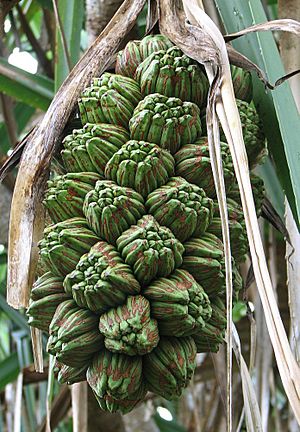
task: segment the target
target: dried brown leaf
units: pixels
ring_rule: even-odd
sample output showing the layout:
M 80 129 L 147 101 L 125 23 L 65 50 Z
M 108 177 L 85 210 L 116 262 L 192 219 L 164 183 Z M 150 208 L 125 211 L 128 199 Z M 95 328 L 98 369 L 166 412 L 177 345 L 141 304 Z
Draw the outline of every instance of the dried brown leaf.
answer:
M 149 34 L 157 23 L 158 21 L 158 5 L 157 0 L 148 0 L 148 5 L 147 16 L 145 33 L 148 34 Z
M 283 31 L 293 33 L 299 36 L 300 32 L 300 24 L 298 21 L 290 19 L 280 19 L 278 20 L 274 20 L 254 25 L 235 33 L 229 34 L 224 36 L 225 41 L 228 42 L 247 34 L 259 31 Z

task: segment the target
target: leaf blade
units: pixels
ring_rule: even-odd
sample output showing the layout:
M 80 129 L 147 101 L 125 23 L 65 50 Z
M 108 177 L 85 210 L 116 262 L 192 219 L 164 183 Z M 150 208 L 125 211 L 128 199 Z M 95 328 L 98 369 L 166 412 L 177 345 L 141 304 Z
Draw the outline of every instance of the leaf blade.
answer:
M 41 109 L 41 110 L 46 111 L 52 100 L 54 95 L 53 90 L 53 81 L 43 76 L 31 74 L 19 68 L 9 64 L 5 59 L 0 58 L 0 91 L 14 98 L 19 101 L 23 102 L 32 107 Z
M 298 112 L 288 82 L 284 83 L 271 92 L 265 93 L 264 85 L 254 76 L 254 98 L 256 106 L 262 118 L 268 140 L 270 152 L 275 164 L 276 171 L 291 206 L 295 220 L 299 229 L 300 219 L 300 186 L 299 151 L 297 147 L 298 138 L 300 134 L 300 125 Z M 268 32 L 250 34 L 232 42 L 235 48 L 254 62 L 266 72 L 270 81 L 274 82 L 285 73 L 273 36 Z M 233 33 L 247 27 L 267 20 L 261 2 L 257 0 L 250 0 L 246 2 L 239 0 L 228 2 L 224 0 L 214 0 L 220 13 L 224 26 L 229 33 Z M 287 125 L 293 125 L 292 129 Z
M 58 2 L 58 11 L 66 41 L 67 48 L 72 67 L 77 63 L 80 53 L 80 38 L 84 12 L 84 3 L 80 0 L 70 0 L 67 2 Z M 57 29 L 56 36 L 56 44 L 57 48 L 56 52 L 55 73 L 55 89 L 57 90 L 70 72 L 63 46 L 62 39 L 59 29 Z
M 3 390 L 6 385 L 15 381 L 17 378 L 20 371 L 19 363 L 17 354 L 18 353 L 14 352 L 6 358 L 0 363 L 0 391 Z

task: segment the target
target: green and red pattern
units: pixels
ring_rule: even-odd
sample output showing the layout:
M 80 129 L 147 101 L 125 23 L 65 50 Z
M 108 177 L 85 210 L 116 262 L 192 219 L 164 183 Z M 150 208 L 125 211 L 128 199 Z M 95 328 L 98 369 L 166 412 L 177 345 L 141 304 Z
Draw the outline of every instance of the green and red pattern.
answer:
M 124 127 L 106 124 L 93 124 L 87 123 L 82 129 L 74 130 L 72 134 L 67 136 L 63 141 L 64 149 L 60 152 L 67 171 L 72 172 L 96 172 L 103 178 L 106 165 L 108 161 L 129 139 L 129 134 Z
M 211 161 L 209 152 L 208 139 L 207 137 L 203 137 L 192 144 L 184 145 L 174 156 L 176 164 L 175 168 L 176 174 L 182 177 L 191 183 L 193 183 L 202 188 L 208 197 L 216 197 L 216 193 L 211 165 Z M 228 145 L 221 142 L 221 153 L 226 190 L 229 190 L 235 181 L 233 165 Z
M 200 110 L 194 103 L 188 102 L 182 102 L 179 98 L 165 96 L 157 93 L 145 97 L 137 106 L 129 123 L 131 139 L 142 140 L 157 144 L 162 148 L 169 150 L 173 155 L 182 145 L 195 142 L 197 138 L 201 136 L 201 129 Z
M 161 35 L 149 35 L 140 40 L 130 41 L 123 50 L 118 53 L 117 57 L 115 70 L 117 74 L 124 75 L 124 76 L 133 77 L 138 66 L 150 55 L 155 52 L 162 50 L 166 50 L 173 45 L 165 36 Z
M 131 140 L 121 147 L 108 162 L 106 166 L 105 173 L 106 178 L 115 181 L 118 185 L 133 188 L 144 197 L 158 187 L 166 183 L 169 177 L 174 174 L 174 167 L 175 163 L 173 158 L 169 152 L 152 143 L 141 141 Z
M 166 96 L 179 98 L 184 101 L 188 101 L 196 103 L 200 108 L 206 104 L 208 89 L 208 81 L 201 68 L 198 63 L 187 56 L 178 48 L 174 46 L 165 51 L 163 50 L 153 53 L 142 62 L 137 69 L 134 78 L 140 83 L 141 91 L 144 96 L 155 93 L 159 93 Z
M 204 190 L 195 185 L 188 182 L 180 177 L 174 177 L 164 186 L 156 190 L 148 196 L 146 203 L 146 207 L 149 213 L 153 215 L 158 222 L 162 225 L 168 226 L 176 237 L 183 242 L 192 236 L 200 236 L 206 231 L 212 219 L 214 206 L 213 200 L 207 197 Z
M 111 181 L 98 181 L 94 189 L 87 193 L 83 205 L 83 211 L 90 227 L 103 239 L 114 245 L 119 236 L 146 213 L 143 197 L 133 189 L 121 187 Z
M 135 278 L 129 265 L 124 262 L 116 249 L 111 245 L 105 242 L 99 242 L 90 249 L 89 253 L 83 255 L 72 272 L 67 275 L 64 281 L 64 287 L 67 293 L 71 293 L 78 306 L 85 308 L 97 313 L 101 313 L 124 302 L 128 295 L 133 295 L 139 293 L 140 289 L 139 283 Z
M 196 365 L 196 352 L 216 352 L 223 341 L 226 326 L 224 250 L 222 240 L 222 227 L 213 179 L 204 116 L 208 87 L 208 81 L 199 64 L 185 55 L 163 35 L 150 35 L 139 41 L 132 41 L 117 55 L 116 74 L 106 72 L 100 77 L 93 79 L 90 87 L 84 90 L 78 104 L 83 127 L 64 138 L 43 201 L 47 214 L 46 220 L 54 222 L 45 228 L 43 239 L 39 242 L 40 254 L 36 280 L 32 288 L 30 303 L 27 313 L 29 324 L 49 334 L 47 351 L 55 357 L 55 369 L 59 382 L 70 384 L 87 380 L 102 410 L 127 413 L 144 400 L 148 391 L 170 400 L 179 397 L 192 378 Z M 232 275 L 235 300 L 244 285 L 237 264 L 245 259 L 248 249 L 245 223 L 228 145 L 222 141 L 221 152 L 226 187 L 232 254 Z M 245 100 L 239 103 L 250 166 L 257 164 L 265 150 L 265 142 L 254 106 L 250 103 L 252 88 L 249 74 L 233 68 L 233 80 L 237 96 Z M 252 175 L 258 215 L 264 196 L 263 182 Z M 54 169 L 60 166 L 59 175 Z

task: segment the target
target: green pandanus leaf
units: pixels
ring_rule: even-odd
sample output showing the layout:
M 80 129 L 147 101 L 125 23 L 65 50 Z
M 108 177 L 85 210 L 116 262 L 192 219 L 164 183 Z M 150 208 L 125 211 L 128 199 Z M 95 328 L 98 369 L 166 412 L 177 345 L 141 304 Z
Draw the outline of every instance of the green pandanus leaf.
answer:
M 98 236 L 111 244 L 115 244 L 117 238 L 127 229 L 145 214 L 145 210 L 143 197 L 132 189 L 118 186 L 113 181 L 98 181 L 94 189 L 87 194 L 84 201 L 83 210 L 89 225 Z
M 109 123 L 113 125 L 119 125 L 128 128 L 128 123 L 137 104 L 142 98 L 139 85 L 136 81 L 130 78 L 105 72 L 100 78 L 94 78 L 90 87 L 85 89 L 81 97 L 78 102 L 81 119 L 83 124 L 90 123 Z
M 166 51 L 162 50 L 152 54 L 143 61 L 136 70 L 135 79 L 140 83 L 142 95 L 148 95 L 152 93 L 159 93 L 169 97 L 174 97 L 179 98 L 185 101 L 190 101 L 195 103 L 200 107 L 204 106 L 206 102 L 208 90 L 208 81 L 201 68 L 198 63 L 182 53 L 182 51 L 176 47 L 171 47 Z
M 179 242 L 168 228 L 160 225 L 151 215 L 146 215 L 133 226 L 122 234 L 117 240 L 117 247 L 126 263 L 132 267 L 135 276 L 142 285 L 146 285 L 156 278 L 168 276 L 176 268 L 182 264 L 182 256 L 184 249 L 183 245 Z
M 194 372 L 196 365 L 196 346 L 192 337 L 177 338 L 173 337 L 162 337 L 157 347 L 151 353 L 146 355 L 143 359 L 143 367 L 144 377 L 147 383 L 149 390 L 154 392 L 163 397 L 170 400 L 180 396 L 183 390 L 188 384 Z
M 104 341 L 106 348 L 113 352 L 126 354 L 132 356 L 146 354 L 151 351 L 156 347 L 159 341 L 159 337 L 157 321 L 150 317 L 150 304 L 148 300 L 142 296 L 128 296 L 125 304 L 114 309 L 110 309 L 107 313 L 101 315 L 99 327 L 100 331 L 105 337 Z
M 169 152 L 152 143 L 141 141 L 130 140 L 109 160 L 106 166 L 105 173 L 106 178 L 115 182 L 120 186 L 129 187 L 135 190 L 144 197 L 158 187 L 166 183 L 170 177 L 174 174 L 174 167 L 175 163 L 173 158 Z
M 135 397 L 140 388 L 142 380 L 142 356 L 129 356 L 122 354 L 112 353 L 106 349 L 104 349 L 95 355 L 92 362 L 87 371 L 87 380 L 94 393 L 101 399 L 108 397 L 119 400 L 122 399 L 130 399 L 130 396 Z
M 103 179 L 105 167 L 109 159 L 128 141 L 129 137 L 127 130 L 120 126 L 105 124 L 93 124 L 87 123 L 82 129 L 74 130 L 72 134 L 67 136 L 63 141 L 64 149 L 60 152 L 67 172 L 97 172 Z
M 73 300 L 67 300 L 58 306 L 51 322 L 49 329 L 50 336 L 48 340 L 47 350 L 50 354 L 55 355 L 58 361 L 70 366 L 78 368 L 88 364 L 91 360 L 95 352 L 100 350 L 104 347 L 103 337 L 100 333 L 98 327 L 99 317 L 88 310 L 79 308 Z
M 182 145 L 195 142 L 201 135 L 201 128 L 200 111 L 197 105 L 190 102 L 186 102 L 174 97 L 169 97 L 156 93 L 145 97 L 138 105 L 135 109 L 129 124 L 131 139 L 148 141 L 168 150 L 173 154 L 177 152 Z
M 188 144 L 182 147 L 174 156 L 176 164 L 175 169 L 176 175 L 180 176 L 187 180 L 188 182 L 193 183 L 204 189 L 208 197 L 216 197 L 216 191 L 211 166 L 211 162 L 207 137 L 203 137 L 192 144 Z M 223 166 L 224 178 L 227 192 L 230 189 L 235 181 L 234 171 L 229 148 L 227 144 L 221 142 L 221 153 Z
M 203 289 L 187 271 L 178 269 L 167 278 L 159 278 L 143 291 L 143 295 L 150 300 L 152 316 L 158 320 L 159 329 L 160 335 L 181 337 L 191 335 L 195 333 L 209 321 L 212 313 L 208 296 Z
M 89 228 L 85 219 L 79 218 L 72 218 L 47 227 L 44 232 L 44 237 L 39 243 L 42 266 L 56 275 L 64 276 L 72 271 L 76 266 L 81 256 L 89 250 L 99 239 Z
M 200 236 L 206 231 L 212 219 L 213 213 L 213 200 L 207 197 L 204 190 L 180 177 L 173 177 L 166 185 L 159 188 L 149 195 L 146 203 L 146 207 L 159 223 L 170 228 L 176 237 L 183 242 L 192 236 Z
M 116 399 L 106 394 L 100 398 L 94 391 L 94 394 L 98 402 L 101 409 L 108 411 L 112 413 L 117 412 L 124 414 L 129 413 L 135 407 L 142 402 L 145 397 L 147 392 L 147 388 L 144 382 L 142 380 L 139 388 L 135 392 L 130 394 L 124 399 Z
M 146 58 L 151 54 L 158 51 L 162 50 L 166 50 L 173 45 L 165 36 L 161 35 L 148 35 L 140 41 L 136 40 L 128 42 L 124 49 L 118 53 L 116 63 L 115 69 L 116 73 L 124 76 L 133 77 L 137 68 L 142 62 Z
M 245 101 L 249 103 L 251 102 L 253 94 L 253 89 L 251 73 L 250 72 L 236 66 L 232 65 L 231 68 L 231 72 L 234 90 L 235 96 L 237 99 Z
M 87 193 L 93 189 L 97 181 L 101 179 L 101 175 L 91 172 L 83 172 L 79 173 L 70 173 L 56 177 L 52 180 L 48 181 L 47 186 L 48 186 L 43 203 L 46 208 L 51 219 L 55 223 L 74 217 L 84 217 L 83 210 L 82 211 L 84 199 Z
M 74 271 L 67 275 L 64 281 L 64 285 L 66 292 L 71 294 L 79 307 L 87 308 L 96 313 L 102 313 L 112 307 L 115 307 L 124 303 L 128 295 L 135 295 L 139 293 L 140 289 L 140 285 L 133 275 L 132 271 L 128 264 L 125 264 L 120 255 L 114 247 L 105 242 L 99 242 L 91 248 L 90 252 L 81 257 Z

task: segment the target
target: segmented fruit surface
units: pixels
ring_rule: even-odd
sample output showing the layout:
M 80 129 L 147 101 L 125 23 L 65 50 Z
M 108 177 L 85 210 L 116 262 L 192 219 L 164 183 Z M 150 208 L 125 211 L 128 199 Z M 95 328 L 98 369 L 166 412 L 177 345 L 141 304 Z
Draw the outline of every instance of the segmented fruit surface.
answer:
M 149 35 L 140 40 L 136 40 L 128 42 L 124 50 L 120 51 L 117 56 L 115 71 L 118 74 L 130 77 L 133 77 L 137 68 L 143 61 L 146 58 L 153 53 L 162 50 L 166 50 L 173 45 L 169 39 L 162 35 Z
M 205 109 L 208 90 L 208 81 L 199 64 L 185 55 L 163 35 L 150 35 L 139 41 L 132 41 L 117 55 L 116 74 L 106 72 L 92 81 L 90 86 L 84 90 L 78 102 L 82 126 L 64 138 L 58 162 L 65 167 L 65 173 L 52 173 L 43 202 L 52 223 L 45 228 L 43 239 L 39 242 L 40 256 L 36 280 L 32 288 L 30 303 L 27 312 L 29 324 L 49 333 L 47 351 L 55 357 L 55 369 L 59 382 L 71 384 L 87 380 L 101 408 L 106 411 L 127 413 L 143 400 L 148 390 L 167 399 L 179 398 L 196 369 L 196 352 L 216 352 L 223 341 L 226 324 L 226 294 L 224 249 L 222 241 L 222 226 L 213 178 L 206 129 Z M 248 249 L 245 224 L 228 144 L 224 140 L 220 147 L 226 188 L 232 256 L 232 276 L 235 300 L 243 286 L 238 264 L 245 259 Z M 260 162 L 265 150 L 265 142 L 258 115 L 251 101 L 251 75 L 232 67 L 233 82 L 236 95 L 244 101 L 238 101 L 250 167 Z M 251 174 L 258 215 L 264 198 L 263 182 Z
M 143 61 L 136 70 L 135 79 L 139 82 L 143 96 L 155 93 L 159 93 L 166 96 L 179 98 L 185 101 L 195 102 L 200 107 L 205 106 L 208 89 L 208 81 L 199 64 L 187 56 L 178 48 L 174 46 L 165 51 L 161 50 L 152 54 Z
M 200 110 L 196 104 L 189 102 L 183 102 L 180 98 L 169 97 L 156 93 L 147 96 L 138 104 L 129 123 L 130 133 L 132 139 L 139 140 L 143 140 L 157 144 L 162 148 L 169 150 L 173 155 L 182 145 L 195 142 L 197 138 L 201 136 L 201 129 Z
M 130 140 L 117 152 L 113 156 L 108 162 L 106 166 L 105 173 L 106 178 L 115 181 L 118 185 L 132 188 L 145 197 L 156 188 L 166 183 L 169 177 L 174 174 L 174 167 L 175 163 L 173 158 L 168 151 L 161 148 L 155 144 L 143 141 Z

